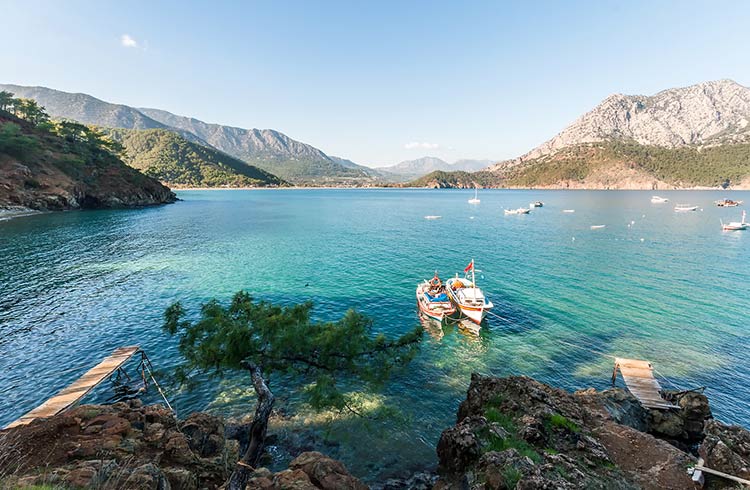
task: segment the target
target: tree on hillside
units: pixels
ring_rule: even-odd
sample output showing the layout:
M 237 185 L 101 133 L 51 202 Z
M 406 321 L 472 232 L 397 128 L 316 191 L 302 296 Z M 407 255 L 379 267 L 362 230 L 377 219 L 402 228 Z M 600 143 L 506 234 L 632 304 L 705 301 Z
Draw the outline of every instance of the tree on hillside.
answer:
M 5 112 L 10 112 L 11 109 L 15 100 L 13 96 L 14 94 L 10 92 L 6 91 L 0 91 L 0 110 L 7 111 Z
M 354 384 L 374 390 L 386 382 L 394 369 L 408 363 L 417 352 L 422 334 L 420 327 L 396 339 L 390 339 L 383 335 L 372 335 L 372 320 L 351 309 L 337 322 L 311 322 L 312 302 L 286 307 L 255 301 L 246 292 L 240 291 L 234 295 L 230 305 L 224 306 L 215 300 L 202 305 L 200 320 L 193 322 L 185 320 L 185 311 L 179 301 L 166 309 L 164 328 L 168 333 L 179 337 L 179 349 L 185 360 L 179 371 L 183 376 L 196 368 L 220 376 L 225 370 L 245 370 L 249 372 L 257 397 L 257 403 L 252 423 L 235 428 L 233 436 L 240 441 L 240 458 L 230 478 L 227 489 L 236 490 L 245 489 L 247 481 L 262 455 L 268 422 L 275 399 L 264 377 L 274 372 L 297 373 L 312 382 L 304 389 L 308 402 L 316 409 L 330 408 L 351 409 L 350 398 L 339 386 L 343 377 L 349 387 Z
M 46 112 L 43 107 L 38 104 L 34 99 L 14 99 L 13 105 L 17 116 L 24 119 L 32 124 L 37 125 L 49 121 L 49 116 Z

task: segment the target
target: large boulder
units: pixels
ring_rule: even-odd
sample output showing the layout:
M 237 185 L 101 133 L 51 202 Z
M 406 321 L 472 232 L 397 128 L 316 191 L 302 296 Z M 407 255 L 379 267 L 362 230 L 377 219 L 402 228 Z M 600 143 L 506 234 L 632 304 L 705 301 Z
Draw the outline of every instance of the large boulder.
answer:
M 711 420 L 706 423 L 705 430 L 705 437 L 699 449 L 699 454 L 704 460 L 704 466 L 735 476 L 745 479 L 750 481 L 750 431 L 738 426 L 724 424 L 715 420 Z M 715 487 L 731 486 L 731 482 L 709 475 L 705 476 Z

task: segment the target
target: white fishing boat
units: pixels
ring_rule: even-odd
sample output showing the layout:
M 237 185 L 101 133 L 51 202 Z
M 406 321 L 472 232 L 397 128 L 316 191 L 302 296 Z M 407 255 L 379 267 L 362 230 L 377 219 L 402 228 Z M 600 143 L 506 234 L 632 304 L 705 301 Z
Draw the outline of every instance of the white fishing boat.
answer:
M 746 223 L 746 212 L 743 210 L 741 222 L 730 222 L 725 224 L 720 220 L 722 227 L 722 231 L 737 231 L 746 230 L 750 227 L 750 223 Z
M 590 228 L 591 230 L 595 230 L 602 229 L 606 227 L 606 225 L 591 225 Z
M 512 209 L 505 209 L 504 212 L 505 215 L 530 214 L 530 209 L 528 208 L 524 208 L 520 207 L 522 208 Z
M 575 210 L 573 209 L 565 209 L 561 212 L 565 213 L 569 213 L 567 214 L 574 213 L 575 213 Z
M 543 207 L 544 203 L 541 201 L 535 201 L 529 204 L 529 206 L 530 208 Z
M 476 186 L 475 189 L 475 194 L 474 198 L 469 199 L 468 202 L 468 203 L 473 204 L 478 204 L 481 202 L 479 198 L 478 197 L 478 191 Z
M 424 217 L 424 219 L 431 220 L 441 219 L 443 217 L 439 215 L 428 215 Z
M 698 210 L 698 206 L 694 206 L 683 204 L 679 204 L 675 206 L 674 211 L 677 212 L 690 212 Z
M 454 313 L 456 309 L 447 294 L 446 289 L 436 272 L 435 275 L 430 281 L 426 280 L 418 284 L 416 290 L 416 297 L 419 310 L 425 315 L 437 321 L 442 322 L 445 316 L 448 316 Z
M 651 201 L 653 203 L 665 203 L 669 201 L 667 198 L 665 198 L 658 196 L 652 196 Z
M 486 316 L 487 312 L 494 307 L 491 301 L 486 299 L 481 289 L 476 286 L 474 261 L 473 258 L 469 265 L 464 270 L 465 278 L 459 278 L 457 273 L 455 278 L 451 278 L 446 281 L 446 291 L 450 299 L 462 314 L 476 324 L 479 325 Z

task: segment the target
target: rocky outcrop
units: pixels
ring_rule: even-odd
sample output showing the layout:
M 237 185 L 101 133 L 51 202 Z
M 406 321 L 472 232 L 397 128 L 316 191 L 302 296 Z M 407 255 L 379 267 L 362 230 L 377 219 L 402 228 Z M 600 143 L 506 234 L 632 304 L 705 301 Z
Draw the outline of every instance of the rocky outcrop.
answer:
M 215 488 L 224 483 L 228 470 L 237 458 L 232 445 L 225 443 L 223 420 L 204 414 L 195 414 L 182 421 L 175 419 L 171 412 L 162 406 L 142 406 L 138 400 L 106 406 L 83 405 L 63 414 L 0 433 L 0 474 L 4 485 L 28 486 L 48 484 L 79 488 L 142 489 L 182 489 Z
M 750 481 L 750 431 L 738 426 L 728 426 L 713 420 L 707 423 L 704 430 L 705 438 L 699 449 L 699 453 L 704 462 L 704 466 Z M 737 485 L 729 481 L 707 475 L 707 479 L 711 483 L 713 488 L 733 488 Z
M 634 400 L 622 391 L 605 394 L 590 391 L 573 394 L 553 388 L 525 377 L 493 378 L 474 374 L 465 400 L 459 407 L 457 425 L 443 432 L 437 447 L 441 477 L 435 488 L 473 487 L 482 484 L 487 488 L 689 488 L 692 482 L 684 469 L 696 460 L 693 456 L 650 434 L 616 421 L 616 416 L 644 429 L 649 423 L 649 413 L 642 413 Z M 617 407 L 617 415 L 612 415 L 613 407 Z
M 215 489 L 225 484 L 237 460 L 237 445 L 226 438 L 224 420 L 204 413 L 194 413 L 184 420 L 178 421 L 170 411 L 160 405 L 144 406 L 137 400 L 105 406 L 85 405 L 46 420 L 39 420 L 28 425 L 0 432 L 0 488 L 19 488 L 47 485 L 73 488 L 175 490 Z M 348 472 L 343 464 L 318 452 L 303 452 L 293 459 L 286 470 L 274 473 L 264 468 L 256 469 L 247 489 L 302 490 L 367 490 L 367 486 Z
M 93 154 L 74 148 L 69 142 L 50 132 L 36 129 L 30 124 L 7 113 L 0 113 L 0 127 L 11 126 L 19 131 L 18 138 L 25 138 L 29 149 L 23 152 L 0 151 L 0 210 L 28 209 L 43 211 L 75 209 L 120 208 L 170 203 L 176 201 L 176 196 L 170 189 L 159 182 L 126 165 L 115 156 L 103 150 Z

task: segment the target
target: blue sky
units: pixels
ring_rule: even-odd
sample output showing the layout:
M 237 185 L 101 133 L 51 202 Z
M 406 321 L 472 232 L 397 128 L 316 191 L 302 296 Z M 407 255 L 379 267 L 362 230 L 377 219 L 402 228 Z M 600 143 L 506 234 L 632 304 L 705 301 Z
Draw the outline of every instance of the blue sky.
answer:
M 406 1 L 152 2 L 16 1 L 0 0 L 0 46 L 0 81 L 87 93 L 108 101 L 162 109 L 208 121 L 245 127 L 274 128 L 332 154 L 375 167 L 430 154 L 447 159 L 468 158 L 504 159 L 517 156 L 549 138 L 612 92 L 651 94 L 663 89 L 727 77 L 750 86 L 750 52 L 747 37 L 750 20 L 750 1 L 618 2 L 610 1 L 488 2 Z

